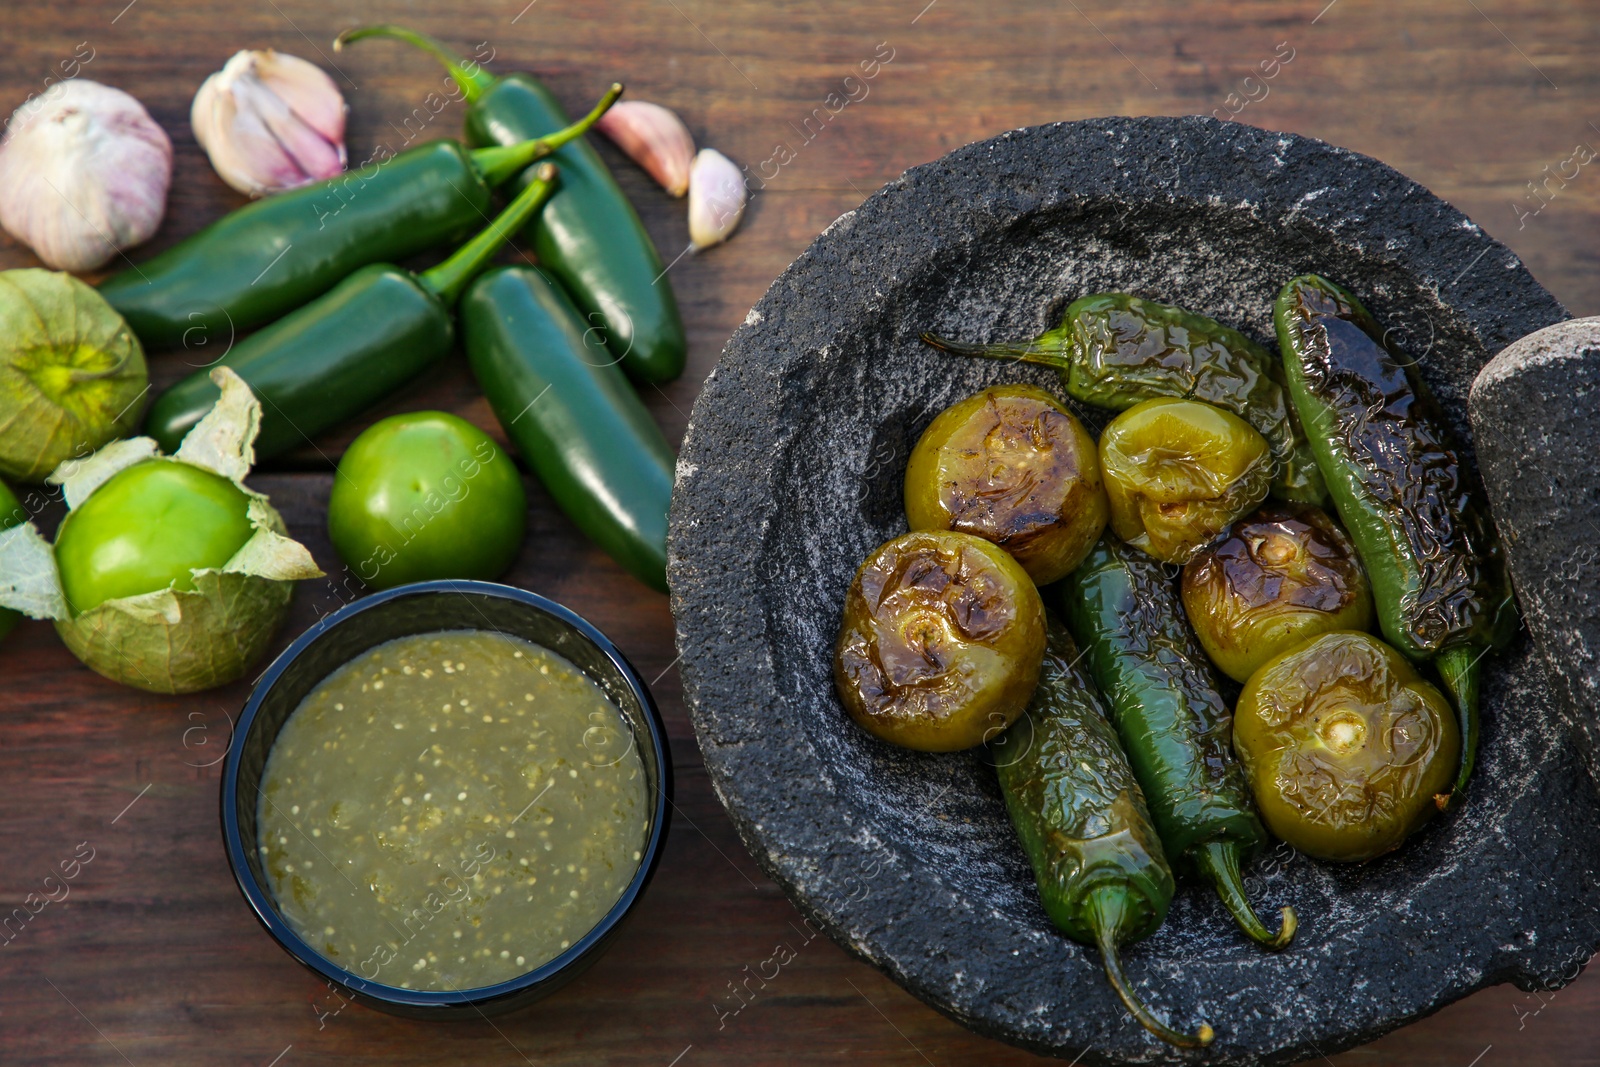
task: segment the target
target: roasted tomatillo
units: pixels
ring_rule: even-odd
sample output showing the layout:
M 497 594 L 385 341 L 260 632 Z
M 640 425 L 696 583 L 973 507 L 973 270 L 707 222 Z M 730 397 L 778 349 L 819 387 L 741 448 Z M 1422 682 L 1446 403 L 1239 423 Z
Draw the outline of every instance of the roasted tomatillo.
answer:
M 1434 797 L 1447 789 L 1455 774 L 1460 751 L 1460 733 L 1449 701 L 1395 650 L 1365 633 L 1342 631 L 1321 635 L 1269 661 L 1252 676 L 1242 692 L 1234 717 L 1234 744 L 1246 768 L 1261 815 L 1272 832 L 1305 854 L 1328 860 L 1365 861 L 1392 850 L 1438 811 Z
M 909 459 L 905 480 L 905 509 L 912 530 L 954 530 L 975 535 L 1004 547 L 1040 586 L 1056 581 L 1076 568 L 1103 531 L 1109 513 L 1095 443 L 1078 420 L 1046 391 L 1034 385 L 1014 384 L 988 388 L 942 411 L 924 431 Z
M 445 412 L 427 411 L 391 416 L 364 430 L 347 449 L 338 466 L 328 508 L 328 534 L 348 568 L 368 586 L 380 590 L 408 582 L 438 579 L 497 579 L 511 565 L 524 539 L 526 499 L 518 470 L 503 450 L 483 431 L 463 419 Z
M 880 546 L 860 567 L 846 595 L 834 666 L 836 689 L 850 716 L 864 729 L 883 740 L 923 751 L 953 751 L 972 747 L 998 735 L 1023 712 L 1037 684 L 1045 643 L 1044 607 L 1035 585 L 1018 563 L 996 545 L 967 534 L 943 531 L 907 533 Z
M 1119 538 L 1165 562 L 1182 564 L 1265 498 L 1274 471 L 1266 440 L 1240 417 L 1208 404 L 1187 400 L 1155 399 L 1131 407 L 1107 424 L 1099 443 L 1101 466 L 1110 505 L 1110 525 Z
M 223 567 L 255 532 L 248 515 L 249 499 L 228 478 L 193 465 L 166 458 L 154 458 L 130 466 L 111 477 L 63 520 L 54 545 L 63 593 L 72 615 L 83 613 L 108 600 L 169 589 L 193 590 L 193 570 Z
M 1191 625 L 1213 664 L 1241 684 L 1266 660 L 1320 633 L 1336 630 L 1367 630 L 1373 625 L 1373 605 L 1369 585 L 1350 540 L 1325 512 L 1311 505 L 1270 503 L 1234 525 L 1225 538 L 1204 549 L 1184 566 L 1181 596 Z

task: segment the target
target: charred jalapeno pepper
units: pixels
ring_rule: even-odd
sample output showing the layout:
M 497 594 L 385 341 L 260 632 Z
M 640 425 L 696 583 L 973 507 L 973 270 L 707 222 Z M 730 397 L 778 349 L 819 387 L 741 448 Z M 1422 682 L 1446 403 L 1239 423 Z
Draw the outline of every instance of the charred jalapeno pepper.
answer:
M 1267 505 L 1234 525 L 1223 540 L 1206 548 L 1184 566 L 1180 591 L 1188 620 L 1209 657 L 1223 673 L 1243 684 L 1264 661 L 1318 634 L 1335 630 L 1366 630 L 1373 624 L 1373 604 L 1367 579 L 1349 539 L 1325 512 L 1311 505 L 1284 503 Z
M 157 255 L 103 281 L 98 289 L 147 347 L 226 348 L 234 337 L 305 305 L 365 265 L 395 261 L 464 238 L 490 217 L 493 189 L 584 132 L 621 93 L 616 85 L 583 120 L 547 137 L 511 146 L 468 150 L 452 140 L 437 140 L 347 173 L 250 203 Z
M 1267 443 L 1248 423 L 1223 409 L 1195 401 L 1160 399 L 1142 402 L 1118 415 L 1104 429 L 1099 444 L 1100 465 L 1109 502 L 1111 528 L 1121 539 L 1165 562 L 1184 564 L 1238 518 L 1260 504 L 1267 492 L 1272 468 Z
M 1182 1034 L 1156 1018 L 1135 994 L 1122 969 L 1119 947 L 1152 934 L 1162 923 L 1174 891 L 1174 881 L 1140 789 L 1092 682 L 1078 664 L 1078 652 L 1061 622 L 1047 613 L 1047 643 L 1037 688 L 1024 716 L 989 746 L 1010 818 L 1034 871 L 1042 904 L 1057 928 L 1075 940 L 1099 947 L 1108 981 L 1131 1014 L 1153 1034 L 1179 1047 L 1197 1047 L 1210 1043 L 1213 1029 L 1203 1023 L 1194 1035 Z
M 477 279 L 462 297 L 459 314 L 463 345 L 475 376 L 503 429 L 563 511 L 591 540 L 647 585 L 665 593 L 667 511 L 674 478 L 675 456 L 646 408 L 604 345 L 592 343 L 586 325 L 562 288 L 539 268 L 496 268 Z
M 557 178 L 553 164 L 543 164 L 540 179 L 517 196 L 486 229 L 446 261 L 419 275 L 389 264 L 373 264 L 356 271 L 328 293 L 245 339 L 215 363 L 231 367 L 250 387 L 262 405 L 261 431 L 255 442 L 255 456 L 265 459 L 304 443 L 373 405 L 449 352 L 454 336 L 452 308 L 469 281 L 486 266 L 501 246 L 547 199 Z M 184 435 L 215 405 L 219 392 L 207 368 L 179 381 L 154 401 L 146 419 L 145 430 L 167 453 L 175 452 Z
M 905 508 L 912 530 L 952 529 L 985 538 L 1005 548 L 1040 586 L 1056 581 L 1077 567 L 1104 529 L 1108 512 L 1095 443 L 1078 420 L 1042 388 L 1023 384 L 991 387 L 941 412 L 922 434 L 909 459 L 905 479 Z
M 1449 787 L 1459 759 L 1460 735 L 1448 701 L 1402 655 L 1365 633 L 1340 631 L 1320 635 L 1270 660 L 1252 676 L 1237 703 L 1233 742 L 1246 768 L 1261 814 L 1273 833 L 1307 855 L 1330 860 L 1365 861 L 1396 848 L 1438 810 L 1433 797 Z
M 1292 908 L 1284 907 L 1280 932 L 1272 935 L 1253 911 L 1242 885 L 1240 861 L 1263 844 L 1267 837 L 1250 801 L 1243 774 L 1230 749 L 1232 719 L 1205 656 L 1185 622 L 1176 589 L 1160 562 L 1107 534 L 1073 575 L 1056 586 L 1072 633 L 1084 650 L 1089 672 L 1106 696 L 1130 763 L 1146 797 L 1168 858 L 1183 872 L 1193 872 L 1212 884 L 1240 927 L 1253 939 L 1271 949 L 1284 948 L 1291 941 L 1298 921 Z
M 1061 325 L 1030 342 L 967 345 L 924 334 L 923 339 L 936 347 L 965 355 L 1021 360 L 1058 369 L 1070 396 L 1087 404 L 1119 411 L 1151 398 L 1171 397 L 1209 402 L 1247 420 L 1269 442 L 1276 467 L 1275 493 L 1287 499 L 1325 504 L 1326 491 L 1293 409 L 1284 393 L 1281 367 L 1268 351 L 1242 334 L 1208 317 L 1119 292 L 1085 295 L 1068 306 Z
M 583 314 L 588 327 L 604 338 L 629 375 L 644 382 L 663 383 L 681 375 L 686 360 L 686 339 L 666 269 L 632 205 L 594 149 L 580 137 L 557 152 L 554 159 L 562 169 L 562 186 L 527 235 L 542 267 L 558 278 Z M 468 101 L 465 133 L 470 144 L 504 145 L 547 134 L 568 124 L 565 111 L 546 87 L 529 75 L 518 72 L 496 78 L 475 64 L 466 63 L 435 40 L 400 27 L 384 25 L 348 31 L 335 42 L 336 47 L 369 36 L 391 37 L 415 45 L 441 61 Z
M 1386 347 L 1382 328 L 1352 294 L 1318 275 L 1292 278 L 1276 299 L 1275 320 L 1291 397 L 1304 424 L 1314 429 L 1310 440 L 1341 520 L 1354 543 L 1370 579 L 1380 627 L 1388 642 L 1416 662 L 1432 661 L 1455 704 L 1462 741 L 1460 767 L 1452 788 L 1437 799 L 1443 807 L 1464 789 L 1473 769 L 1477 744 L 1480 661 L 1487 651 L 1504 647 L 1516 630 L 1517 614 L 1500 548 L 1473 478 L 1452 443 L 1445 417 L 1406 357 Z
M 861 565 L 846 595 L 834 663 L 835 688 L 851 717 L 864 729 L 883 740 L 923 751 L 952 751 L 971 748 L 998 735 L 1023 712 L 1037 683 L 1045 641 L 1043 607 L 1038 591 L 1021 566 L 998 546 L 968 534 L 941 531 L 908 533 L 883 544 Z

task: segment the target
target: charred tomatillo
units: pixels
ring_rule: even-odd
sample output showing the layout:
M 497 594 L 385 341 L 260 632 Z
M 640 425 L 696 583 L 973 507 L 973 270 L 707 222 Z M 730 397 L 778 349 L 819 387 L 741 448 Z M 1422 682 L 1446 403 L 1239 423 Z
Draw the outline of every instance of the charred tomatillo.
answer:
M 1205 548 L 1184 566 L 1181 586 L 1183 603 L 1191 626 L 1212 662 L 1225 674 L 1243 684 L 1262 663 L 1320 633 L 1336 630 L 1368 630 L 1374 623 L 1374 609 L 1368 580 L 1349 538 L 1324 511 L 1312 505 L 1270 503 L 1234 525 L 1222 540 Z
M 1026 383 L 989 387 L 941 412 L 922 434 L 908 461 L 904 490 L 907 519 L 912 530 L 950 529 L 979 536 L 1005 548 L 1040 586 L 1059 580 L 1077 567 L 1103 532 L 1109 512 L 1095 443 L 1079 421 L 1045 390 Z
M 1273 478 L 1273 462 L 1266 440 L 1242 418 L 1218 407 L 1192 400 L 1152 399 L 1125 410 L 1106 426 L 1099 443 L 1100 461 L 1110 508 L 1110 526 L 1120 539 L 1165 562 L 1183 564 L 1236 520 L 1262 502 Z
M 922 751 L 954 751 L 973 747 L 999 735 L 1023 713 L 1038 681 L 1045 648 L 1045 622 L 1041 595 L 1019 563 L 996 545 L 972 535 L 949 531 L 907 533 L 880 546 L 863 562 L 846 594 L 834 662 L 835 689 L 849 714 L 863 729 L 883 740 Z
M 1251 676 L 1238 701 L 1234 718 L 1233 743 L 1245 767 L 1262 818 L 1273 833 L 1307 855 L 1327 860 L 1365 861 L 1396 848 L 1439 809 L 1434 799 L 1454 780 L 1460 753 L 1460 734 L 1451 703 L 1398 652 L 1366 633 L 1338 631 L 1323 634 L 1268 661 Z
M 328 508 L 329 537 L 350 571 L 373 589 L 432 579 L 496 579 L 512 565 L 525 533 L 526 499 L 519 472 L 501 447 L 475 425 L 445 412 L 425 411 L 392 416 L 372 425 L 352 442 L 339 463 Z
M 249 500 L 242 490 L 220 474 L 168 458 L 154 458 L 130 466 L 111 477 L 63 520 L 54 545 L 63 594 L 74 616 L 110 600 L 169 589 L 194 590 L 193 570 L 223 567 L 255 532 L 248 515 Z

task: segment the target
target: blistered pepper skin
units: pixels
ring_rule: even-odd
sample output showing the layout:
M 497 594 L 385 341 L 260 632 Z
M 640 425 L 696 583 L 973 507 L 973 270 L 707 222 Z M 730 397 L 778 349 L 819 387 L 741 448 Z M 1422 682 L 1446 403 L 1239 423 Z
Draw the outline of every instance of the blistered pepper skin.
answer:
M 1120 411 L 1146 400 L 1161 398 L 1195 399 L 1218 406 L 1248 421 L 1269 442 L 1276 466 L 1275 494 L 1291 500 L 1325 504 L 1327 491 L 1284 389 L 1280 362 L 1260 345 L 1216 320 L 1169 305 L 1123 293 L 1098 293 L 1079 298 L 1068 306 L 1061 325 L 1029 343 L 969 346 L 926 335 L 923 339 L 941 348 L 963 354 L 1016 359 L 1057 368 L 1071 397 L 1089 405 Z
M 1135 1017 L 1161 1038 L 1184 1047 L 1206 1044 L 1211 1028 L 1203 1026 L 1195 1036 L 1177 1033 L 1152 1015 L 1133 993 L 1122 974 L 1118 948 L 1153 933 L 1163 920 L 1174 892 L 1174 880 L 1140 789 L 1096 689 L 1081 666 L 1072 638 L 1058 619 L 1047 613 L 1047 644 L 1037 688 L 1024 716 L 989 745 L 1010 819 L 1036 876 L 1041 902 L 1055 925 L 1070 938 L 1102 948 L 1108 979 Z
M 1232 751 L 1232 717 L 1204 653 L 1186 622 L 1175 585 L 1160 562 L 1107 534 L 1075 573 L 1055 587 L 1073 635 L 1084 651 L 1088 671 L 1106 697 L 1112 719 L 1146 799 L 1167 856 L 1176 868 L 1211 881 L 1243 931 L 1267 947 L 1282 948 L 1292 939 L 1296 924 L 1293 910 L 1285 908 L 1283 928 L 1275 935 L 1267 931 L 1248 903 L 1242 887 L 1240 861 L 1266 842 L 1266 834 L 1250 800 L 1243 772 Z
M 1433 661 L 1456 703 L 1463 740 L 1463 758 L 1455 789 L 1463 789 L 1475 762 L 1479 665 L 1485 651 L 1504 647 L 1516 630 L 1517 615 L 1502 555 L 1474 481 L 1453 444 L 1443 414 L 1406 356 L 1385 347 L 1383 329 L 1352 294 L 1324 278 L 1306 274 L 1287 283 L 1278 297 L 1274 315 L 1292 400 L 1304 424 L 1318 428 L 1310 440 L 1340 519 L 1356 547 L 1371 581 L 1379 625 L 1387 641 L 1415 662 Z
M 1036 587 L 1019 564 L 996 545 L 965 533 L 911 532 L 883 544 L 861 565 L 846 595 L 834 663 L 835 688 L 852 720 L 879 739 L 922 751 L 954 751 L 973 747 L 1000 734 L 1024 711 L 1037 682 L 1045 644 L 1043 605 Z
M 905 508 L 912 530 L 950 529 L 978 536 L 1004 547 L 1041 587 L 1073 571 L 1103 531 L 1109 513 L 1095 441 L 1078 420 L 1046 391 L 1031 384 L 994 386 L 951 406 L 934 418 L 917 443 L 908 462 L 905 479 Z
M 1308 856 L 1337 861 L 1365 861 L 1393 850 L 1437 812 L 1434 797 L 1451 785 L 1459 758 L 1460 736 L 1449 702 L 1402 656 L 1365 632 L 1337 631 L 1319 636 L 1268 661 L 1250 679 L 1239 698 L 1233 740 L 1248 773 L 1262 815 L 1272 832 Z
M 1336 630 L 1364 630 L 1373 625 L 1373 607 L 1369 584 L 1350 540 L 1325 512 L 1311 505 L 1271 502 L 1234 525 L 1222 540 L 1206 548 L 1184 566 L 1180 590 L 1189 623 L 1213 663 L 1225 674 L 1243 684 L 1264 661 L 1320 633 Z

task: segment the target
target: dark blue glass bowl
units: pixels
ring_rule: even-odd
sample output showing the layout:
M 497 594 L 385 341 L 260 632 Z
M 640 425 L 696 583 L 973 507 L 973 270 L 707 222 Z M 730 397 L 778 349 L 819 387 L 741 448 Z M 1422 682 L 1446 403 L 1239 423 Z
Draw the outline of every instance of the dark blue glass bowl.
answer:
M 520 1008 L 550 994 L 585 970 L 606 950 L 652 876 L 663 846 L 671 807 L 671 768 L 664 727 L 646 684 L 614 644 L 586 620 L 556 602 L 513 587 L 476 581 L 433 581 L 400 586 L 351 603 L 306 630 L 260 677 L 237 723 L 224 770 L 220 801 L 224 840 L 233 875 L 256 916 L 282 948 L 310 970 L 365 1005 L 393 1014 L 422 1019 L 477 1018 Z M 382 642 L 413 634 L 460 629 L 492 630 L 524 639 L 563 655 L 597 683 L 631 723 L 652 800 L 650 826 L 638 869 L 617 902 L 593 929 L 552 960 L 512 980 L 485 987 L 454 991 L 407 990 L 367 979 L 327 959 L 299 937 L 278 912 L 257 848 L 257 794 L 269 751 L 285 721 L 318 683 L 350 660 Z

